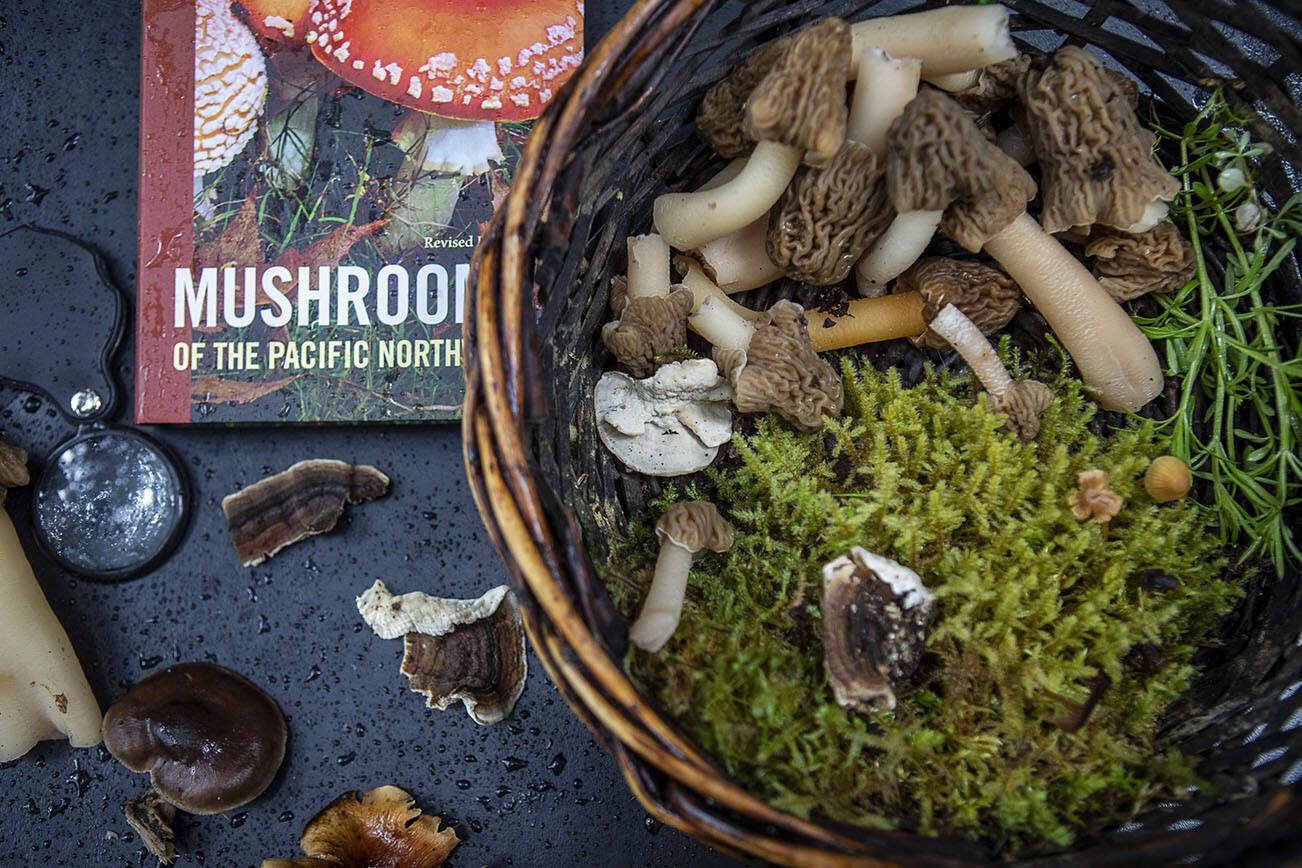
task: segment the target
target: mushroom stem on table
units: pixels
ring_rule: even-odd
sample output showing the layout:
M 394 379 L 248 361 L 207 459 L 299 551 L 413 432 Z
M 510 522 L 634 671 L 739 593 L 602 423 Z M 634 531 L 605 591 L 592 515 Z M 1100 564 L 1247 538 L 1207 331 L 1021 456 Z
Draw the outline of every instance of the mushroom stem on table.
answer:
M 946 7 L 920 12 L 865 20 L 851 25 L 854 54 L 857 58 L 866 48 L 875 46 L 897 57 L 914 57 L 922 60 L 922 75 L 928 79 L 975 69 L 1015 57 L 1017 52 L 1010 35 L 1008 9 L 1001 5 L 977 6 L 979 5 Z
M 1087 388 L 1103 409 L 1135 411 L 1157 396 L 1164 383 L 1161 365 L 1153 346 L 1124 309 L 1117 305 L 1086 268 L 1025 212 L 986 242 L 984 248 L 1006 271 L 1045 318 L 1076 365 Z
M 628 299 L 665 295 L 670 292 L 670 249 L 661 236 L 654 233 L 635 236 L 627 238 L 628 280 L 626 291 Z

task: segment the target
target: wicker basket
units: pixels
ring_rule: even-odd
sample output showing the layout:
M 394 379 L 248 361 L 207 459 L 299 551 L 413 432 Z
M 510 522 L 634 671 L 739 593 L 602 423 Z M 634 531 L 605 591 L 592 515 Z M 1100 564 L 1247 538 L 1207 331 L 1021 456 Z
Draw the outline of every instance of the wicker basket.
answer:
M 772 808 L 733 783 L 633 688 L 621 669 L 627 627 L 610 603 L 592 562 L 606 554 L 604 541 L 659 490 L 654 480 L 627 473 L 599 446 L 589 395 L 600 372 L 598 330 L 607 317 L 609 278 L 624 269 L 623 238 L 647 229 L 654 195 L 700 182 L 717 161 L 693 133 L 692 116 L 701 93 L 753 45 L 828 14 L 857 19 L 941 4 L 917 2 L 642 0 L 601 44 L 537 125 L 506 201 L 480 244 L 467 327 L 466 462 L 480 511 L 512 575 L 534 647 L 568 703 L 617 759 L 629 785 L 653 816 L 723 850 L 799 865 L 954 865 L 987 863 L 993 856 L 971 841 L 857 829 L 798 818 Z M 1302 826 L 1302 662 L 1299 575 L 1259 581 L 1224 627 L 1225 644 L 1198 685 L 1172 709 L 1164 737 L 1201 761 L 1200 774 L 1218 784 L 1219 794 L 1163 805 L 1120 829 L 1080 841 L 1074 851 L 1048 859 L 1055 864 L 1217 863 L 1287 835 Z M 1269 118 L 1254 133 L 1276 145 L 1258 180 L 1278 197 L 1297 189 L 1302 154 L 1290 130 L 1301 130 L 1299 19 L 1261 0 L 1241 5 L 1223 0 L 1105 0 L 1090 5 L 1007 0 L 1019 39 L 1044 50 L 1066 40 L 1091 46 L 1144 83 L 1165 117 L 1184 121 L 1208 86 L 1227 78 L 1228 90 Z M 1273 291 L 1302 298 L 1296 268 Z

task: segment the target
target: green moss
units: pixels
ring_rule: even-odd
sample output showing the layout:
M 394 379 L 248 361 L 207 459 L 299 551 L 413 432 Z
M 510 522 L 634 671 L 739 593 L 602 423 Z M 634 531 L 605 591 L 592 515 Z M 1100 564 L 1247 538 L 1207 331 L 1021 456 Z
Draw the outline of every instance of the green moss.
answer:
M 753 435 L 735 438 L 741 466 L 712 471 L 713 497 L 738 531 L 732 551 L 697 557 L 682 622 L 673 640 L 657 655 L 630 651 L 629 674 L 736 780 L 783 809 L 859 824 L 973 836 L 1011 853 L 1070 842 L 1078 832 L 1126 818 L 1158 798 L 1195 782 L 1190 760 L 1155 743 L 1155 724 L 1163 708 L 1189 686 L 1193 651 L 1239 592 L 1221 578 L 1225 559 L 1196 504 L 1157 507 L 1143 491 L 1140 476 L 1159 449 L 1148 425 L 1096 436 L 1088 424 L 1095 409 L 1075 381 L 1061 376 L 1037 441 L 1022 446 L 967 381 L 932 373 L 917 388 L 905 389 L 895 374 L 845 363 L 846 416 L 819 434 L 801 434 L 774 418 L 759 418 Z M 857 544 L 914 568 L 938 597 L 941 614 L 927 641 L 928 655 L 893 712 L 860 715 L 837 706 L 824 679 L 820 625 L 821 566 Z M 607 573 L 613 597 L 625 615 L 636 614 L 657 548 L 648 526 L 636 526 L 616 549 Z M 1127 505 L 1107 529 L 1075 520 L 1065 502 L 1080 470 L 1104 468 Z M 1099 674 L 1112 680 L 1084 725 L 1071 734 L 1053 723 L 1074 703 L 1085 703 Z M 1175 578 L 1179 585 L 1164 593 L 1143 588 L 1140 575 L 1151 569 Z M 681 497 L 670 487 L 655 508 Z

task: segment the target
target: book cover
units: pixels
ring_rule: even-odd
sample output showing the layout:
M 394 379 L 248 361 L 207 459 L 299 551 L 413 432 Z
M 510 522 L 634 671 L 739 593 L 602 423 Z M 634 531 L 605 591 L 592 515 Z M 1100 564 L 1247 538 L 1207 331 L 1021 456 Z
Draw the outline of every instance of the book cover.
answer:
M 505 193 L 530 123 L 583 59 L 582 0 L 144 0 L 135 417 L 137 423 L 188 423 L 422 421 L 458 418 L 464 389 L 461 332 L 471 257 L 480 233 Z

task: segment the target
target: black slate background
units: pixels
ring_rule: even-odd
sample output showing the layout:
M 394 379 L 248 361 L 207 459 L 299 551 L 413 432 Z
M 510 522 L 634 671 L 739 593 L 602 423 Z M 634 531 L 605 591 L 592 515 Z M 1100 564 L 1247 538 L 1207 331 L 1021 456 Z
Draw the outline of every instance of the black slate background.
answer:
M 400 675 L 401 642 L 380 640 L 361 624 L 352 600 L 378 577 L 397 592 L 422 589 L 450 596 L 475 596 L 506 578 L 477 517 L 464 477 L 457 426 L 380 428 L 155 429 L 183 460 L 194 487 L 195 511 L 179 552 L 155 573 L 117 586 L 75 580 L 38 553 L 30 536 L 28 493 L 15 490 L 7 502 L 46 594 L 67 629 L 101 705 L 107 706 L 140 677 L 178 660 L 212 660 L 249 676 L 279 700 L 289 720 L 290 740 L 283 772 L 263 798 L 231 815 L 185 819 L 178 825 L 179 865 L 247 866 L 266 856 L 296 857 L 302 825 L 341 792 L 393 783 L 410 790 L 424 809 L 448 819 L 463 839 L 453 865 L 723 865 L 731 862 L 672 830 L 652 822 L 627 791 L 615 766 L 570 713 L 535 660 L 515 717 L 494 727 L 477 727 L 461 710 L 429 711 Z M 140 23 L 138 4 L 108 0 L 3 0 L 0 17 L 0 232 L 27 222 L 71 233 L 99 249 L 119 286 L 134 293 Z M 73 750 L 64 742 L 46 742 L 17 762 L 0 766 L 0 865 L 152 865 L 118 808 L 147 784 L 97 749 Z M 394 478 L 390 496 L 349 513 L 335 533 L 307 541 L 253 571 L 238 566 L 218 505 L 225 494 L 308 456 L 377 464 Z M 38 398 L 0 386 L 0 435 L 30 449 L 35 462 L 73 430 Z M 615 22 L 624 0 L 588 5 L 588 31 L 594 37 Z M 130 388 L 130 346 L 120 357 L 119 378 Z M 0 324 L 0 373 L 6 365 L 4 335 L 9 324 Z M 13 290 L 0 270 L 0 294 Z

